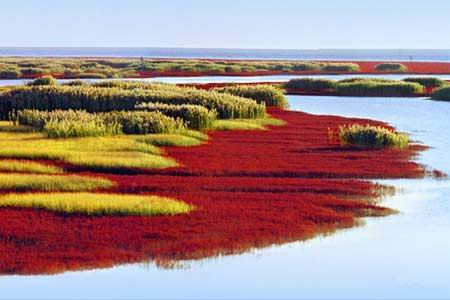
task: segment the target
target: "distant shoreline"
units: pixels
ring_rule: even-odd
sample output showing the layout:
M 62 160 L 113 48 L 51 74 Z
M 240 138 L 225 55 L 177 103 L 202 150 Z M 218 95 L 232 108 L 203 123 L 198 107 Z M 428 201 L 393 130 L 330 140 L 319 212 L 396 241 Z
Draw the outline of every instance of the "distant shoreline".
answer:
M 419 61 L 450 62 L 450 49 L 301 49 L 297 50 L 293 49 L 232 49 L 210 48 L 174 48 L 152 47 L 0 47 L 0 57 L 12 56 L 19 57 L 77 57 L 84 58 L 88 57 L 92 58 L 96 57 L 109 58 L 138 58 L 140 57 L 169 59 L 167 58 L 226 59 L 265 60 L 304 60 L 343 61 L 347 60 L 354 61 L 369 61 L 373 60 L 380 61 Z

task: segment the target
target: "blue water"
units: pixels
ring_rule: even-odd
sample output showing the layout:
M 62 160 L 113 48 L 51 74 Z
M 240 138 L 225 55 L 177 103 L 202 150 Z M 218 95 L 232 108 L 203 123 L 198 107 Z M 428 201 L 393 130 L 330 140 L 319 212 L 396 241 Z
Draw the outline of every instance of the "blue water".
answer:
M 122 266 L 110 269 L 68 273 L 54 276 L 40 276 L 26 277 L 12 276 L 0 277 L 0 298 L 189 298 L 270 298 L 350 298 L 354 299 L 369 298 L 450 298 L 450 180 L 419 179 L 415 180 L 387 180 L 381 182 L 398 187 L 398 194 L 386 198 L 382 204 L 400 210 L 399 214 L 381 218 L 366 218 L 364 226 L 338 232 L 330 236 L 257 250 L 240 255 L 186 262 L 184 268 L 169 270 L 158 269 L 153 263 Z M 317 114 L 329 114 L 378 119 L 386 121 L 411 134 L 412 139 L 419 140 L 432 147 L 417 158 L 420 162 L 450 173 L 450 141 L 447 136 L 450 125 L 450 103 L 430 101 L 418 98 L 373 98 L 289 96 L 291 108 Z
M 428 75 L 402 74 L 380 75 L 375 75 L 355 74 L 353 75 L 309 75 L 305 76 L 297 75 L 279 75 L 257 76 L 216 76 L 212 77 L 208 76 L 202 77 L 161 77 L 138 79 L 107 79 L 105 80 L 128 80 L 148 82 L 160 82 L 176 84 L 179 83 L 234 83 L 239 82 L 243 83 L 260 82 L 284 82 L 294 78 L 321 78 L 339 80 L 356 77 L 367 78 L 383 78 L 396 80 L 400 80 L 409 77 L 435 77 L 450 81 L 450 74 L 446 75 Z M 30 80 L 21 79 L 5 80 L 0 79 L 0 86 L 17 85 L 23 85 L 30 81 Z M 87 82 L 93 82 L 104 81 L 105 79 L 84 79 Z M 57 80 L 62 83 L 73 80 Z
M 55 56 L 62 57 L 66 56 L 77 57 L 136 57 L 159 58 L 205 58 L 228 59 L 262 59 L 285 60 L 358 60 L 407 61 L 411 60 L 418 61 L 450 61 L 450 49 L 435 50 L 407 49 L 367 49 L 363 50 L 353 49 L 328 49 L 294 50 L 252 49 L 214 49 L 192 48 L 81 48 L 73 47 L 69 48 L 31 47 L 20 48 L 16 47 L 0 47 L 0 56 Z

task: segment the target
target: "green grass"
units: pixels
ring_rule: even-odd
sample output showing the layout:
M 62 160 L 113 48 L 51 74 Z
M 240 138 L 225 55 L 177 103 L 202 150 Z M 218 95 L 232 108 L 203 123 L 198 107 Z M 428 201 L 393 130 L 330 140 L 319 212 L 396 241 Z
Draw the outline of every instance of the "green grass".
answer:
M 156 146 L 166 147 L 169 146 L 188 147 L 200 145 L 204 142 L 194 137 L 178 134 L 153 134 L 155 135 L 150 135 L 146 137 L 139 140 L 140 141 Z
M 383 72 L 405 72 L 408 70 L 406 66 L 400 63 L 381 63 L 375 66 L 375 70 Z
M 0 172 L 10 172 L 23 173 L 46 174 L 59 174 L 64 173 L 62 169 L 58 167 L 40 163 L 27 160 L 28 161 L 20 160 L 0 160 Z
M 23 159 L 46 159 L 64 162 L 94 170 L 109 170 L 136 168 L 148 169 L 173 167 L 177 165 L 173 159 L 162 156 L 161 150 L 157 147 L 139 141 L 140 137 L 145 139 L 146 135 L 122 135 L 102 137 L 93 137 L 58 139 L 52 139 L 46 138 L 42 133 L 24 132 L 14 132 L 10 129 L 14 127 L 6 122 L 0 122 L 0 125 L 7 129 L 0 132 L 0 157 L 6 158 Z
M 350 126 L 340 126 L 339 131 L 339 139 L 342 144 L 347 144 L 365 148 L 381 148 L 385 147 L 402 148 L 407 148 L 409 141 L 409 136 L 405 133 L 399 133 L 387 128 L 376 126 L 355 124 Z
M 30 191 L 43 191 L 41 192 L 58 191 L 72 192 L 79 191 L 87 191 L 110 188 L 115 184 L 107 179 L 100 178 L 86 177 L 74 175 L 44 175 L 8 173 L 9 174 L 0 174 L 0 190 L 15 191 L 19 192 Z
M 254 119 L 244 119 L 222 120 L 218 120 L 214 123 L 213 128 L 215 130 L 267 130 L 266 126 L 281 126 L 285 124 L 285 122 L 281 120 L 273 118 L 267 117 L 268 118 Z
M 46 210 L 52 212 L 64 214 L 78 214 L 92 216 L 149 216 L 172 215 L 183 214 L 188 213 L 193 210 L 192 206 L 180 201 L 174 199 L 156 196 L 126 195 L 103 194 L 83 193 L 57 193 L 43 194 L 40 193 L 36 194 L 9 194 L 0 196 L 0 207 L 27 208 Z
M 219 92 L 252 99 L 260 103 L 264 103 L 266 106 L 271 107 L 288 108 L 289 104 L 282 90 L 276 86 L 270 85 L 233 85 L 224 87 L 212 89 Z

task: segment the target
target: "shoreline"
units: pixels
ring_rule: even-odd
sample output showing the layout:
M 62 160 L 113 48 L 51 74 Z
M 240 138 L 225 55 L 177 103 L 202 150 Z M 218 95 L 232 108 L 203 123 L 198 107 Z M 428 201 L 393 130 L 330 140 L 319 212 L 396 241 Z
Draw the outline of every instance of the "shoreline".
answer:
M 160 266 L 170 266 L 178 260 L 204 258 L 245 252 L 253 249 L 305 239 L 358 225 L 361 217 L 389 215 L 394 212 L 373 202 L 380 196 L 376 190 L 380 187 L 368 180 L 378 178 L 419 178 L 425 176 L 425 169 L 411 160 L 424 147 L 415 145 L 406 150 L 366 150 L 340 146 L 338 142 L 329 139 L 327 131 L 342 124 L 363 123 L 386 126 L 384 122 L 329 116 L 318 116 L 299 112 L 267 109 L 272 116 L 284 120 L 288 124 L 263 131 L 219 131 L 210 133 L 210 142 L 190 148 L 165 147 L 166 154 L 180 163 L 180 167 L 155 171 L 150 174 L 127 175 L 101 174 L 118 183 L 113 192 L 144 194 L 148 193 L 177 198 L 196 206 L 197 210 L 188 215 L 168 217 L 141 218 L 137 217 L 109 217 L 95 218 L 76 216 L 63 216 L 42 211 L 2 209 L 0 224 L 9 235 L 3 237 L 0 250 L 6 257 L 0 264 L 0 274 L 52 274 L 67 271 L 109 267 L 120 264 L 152 260 Z

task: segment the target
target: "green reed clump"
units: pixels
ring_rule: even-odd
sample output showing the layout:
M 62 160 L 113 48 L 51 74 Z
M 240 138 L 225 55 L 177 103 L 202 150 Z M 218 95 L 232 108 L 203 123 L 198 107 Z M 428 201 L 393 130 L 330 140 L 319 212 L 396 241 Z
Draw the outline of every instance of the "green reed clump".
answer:
M 69 86 L 83 86 L 87 85 L 87 83 L 79 79 L 75 80 L 73 80 L 62 84 L 62 85 Z
M 382 72 L 405 72 L 407 71 L 407 67 L 404 65 L 400 63 L 380 63 L 375 66 L 375 70 Z
M 120 124 L 124 134 L 139 134 L 162 133 L 177 133 L 186 129 L 184 122 L 180 119 L 175 119 L 164 114 L 158 111 L 152 111 L 148 112 L 144 111 L 114 111 L 112 112 L 99 114 L 106 124 Z
M 380 78 L 354 77 L 353 78 L 349 78 L 343 79 L 338 81 L 339 85 L 341 83 L 346 83 L 363 82 L 397 82 L 399 81 L 388 79 Z
M 57 110 L 51 111 L 23 110 L 17 112 L 13 121 L 20 125 L 30 126 L 38 131 L 42 131 L 50 137 L 64 137 L 103 136 L 123 133 L 128 134 L 169 133 L 179 132 L 185 129 L 184 122 L 180 119 L 175 119 L 165 115 L 158 111 L 147 112 L 143 111 L 115 111 L 107 113 L 89 113 L 85 111 L 73 110 Z
M 217 111 L 219 118 L 257 118 L 265 116 L 265 106 L 251 99 L 210 91 L 206 91 L 189 88 L 183 88 L 172 85 L 160 85 L 148 85 L 144 88 L 125 89 L 116 87 L 110 88 L 104 88 L 92 86 L 55 86 L 21 87 L 7 90 L 0 95 L 0 117 L 6 119 L 11 111 L 26 109 L 51 110 L 60 109 L 79 109 L 91 112 L 105 112 L 117 110 L 133 110 L 138 103 L 161 103 L 175 105 L 190 104 L 203 106 L 208 109 Z
M 37 78 L 27 84 L 27 85 L 32 86 L 54 86 L 58 84 L 56 79 L 54 77 L 50 76 L 42 76 L 44 77 Z
M 59 121 L 51 120 L 46 123 L 44 127 L 43 132 L 47 137 L 52 138 L 64 138 L 87 137 L 91 137 L 104 136 L 118 134 L 121 132 L 120 126 L 116 124 L 112 126 L 113 125 L 108 125 L 100 118 L 89 118 L 86 120 L 67 120 Z
M 326 90 L 332 90 L 336 89 L 337 85 L 337 82 L 333 80 L 324 79 L 302 78 L 298 78 L 296 79 L 292 79 L 284 85 L 286 89 L 295 90 L 317 91 Z
M 424 91 L 424 87 L 417 83 L 398 81 L 380 81 L 366 80 L 364 81 L 359 81 L 343 83 L 339 83 L 336 90 L 339 95 L 344 96 L 353 96 L 368 97 L 372 96 L 379 97 L 393 97 L 416 96 L 420 95 Z
M 446 101 L 450 101 L 450 86 L 445 86 L 436 90 L 431 93 L 431 99 L 438 100 Z
M 381 148 L 385 147 L 402 148 L 407 148 L 409 141 L 409 136 L 405 133 L 399 133 L 391 129 L 385 128 L 384 127 L 367 125 L 354 124 L 352 125 L 339 126 L 339 139 L 342 145 L 353 145 L 365 148 Z
M 321 69 L 322 71 L 329 72 L 359 72 L 360 70 L 359 65 L 352 63 L 328 63 L 324 65 L 323 65 Z
M 439 78 L 433 77 L 411 77 L 403 79 L 403 81 L 408 82 L 413 82 L 418 83 L 426 87 L 440 87 L 446 85 L 447 83 L 446 81 Z
M 303 62 L 299 63 L 293 63 L 292 66 L 292 70 L 295 71 L 319 71 L 321 67 L 322 66 L 318 63 L 314 63 Z
M 270 85 L 235 85 L 219 88 L 212 89 L 215 91 L 220 92 L 251 99 L 256 100 L 257 103 L 263 103 L 267 106 L 271 107 L 288 108 L 288 102 L 282 90 L 274 86 Z
M 203 106 L 195 105 L 172 105 L 157 103 L 141 103 L 136 106 L 136 110 L 151 111 L 158 111 L 162 113 L 167 116 L 177 119 L 178 118 L 183 120 L 187 128 L 191 129 L 200 130 L 206 130 L 212 128 L 212 126 L 217 117 L 217 112 L 214 110 L 209 110 Z

